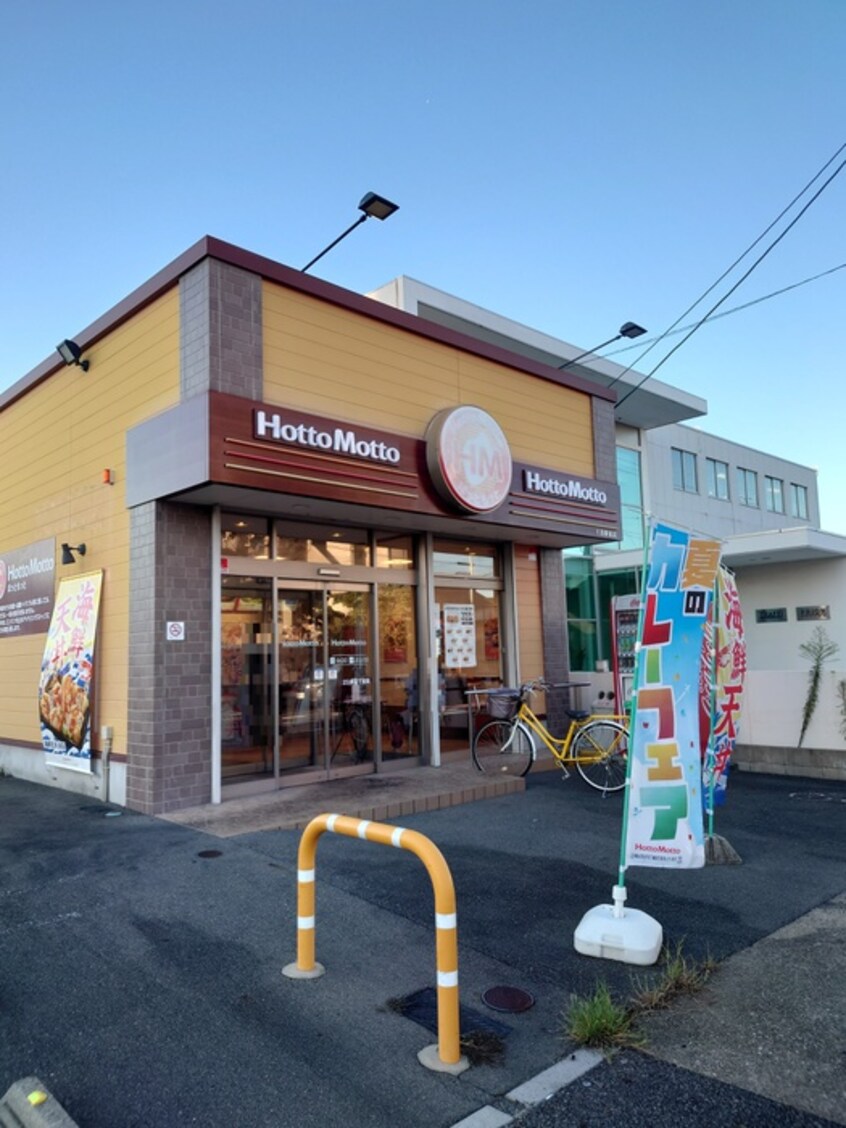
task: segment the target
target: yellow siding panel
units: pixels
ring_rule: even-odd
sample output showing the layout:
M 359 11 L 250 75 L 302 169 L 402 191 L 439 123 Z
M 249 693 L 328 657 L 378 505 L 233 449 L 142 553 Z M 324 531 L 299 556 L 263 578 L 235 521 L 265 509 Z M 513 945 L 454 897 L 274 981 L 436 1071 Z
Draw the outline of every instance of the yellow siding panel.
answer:
M 56 577 L 103 569 L 104 581 L 99 624 L 96 693 L 96 722 L 114 727 L 114 751 L 125 753 L 128 685 L 129 513 L 124 502 L 126 430 L 179 402 L 179 298 L 176 286 L 85 352 L 92 365 L 86 374 L 78 367 L 63 368 L 0 413 L 0 435 L 4 484 L 0 497 L 0 551 L 55 536 L 58 556 L 61 542 L 85 543 L 88 551 L 75 568 L 57 566 Z M 36 693 L 45 635 L 0 640 L 0 677 L 5 690 L 0 737 L 9 741 L 39 742 Z M 115 485 L 103 484 L 102 471 L 112 469 Z
M 590 396 L 415 334 L 266 282 L 263 299 L 265 400 L 318 414 L 370 425 L 403 434 L 422 435 L 432 416 L 443 408 L 471 402 L 489 412 L 502 426 L 516 460 L 589 476 L 594 474 L 592 422 Z

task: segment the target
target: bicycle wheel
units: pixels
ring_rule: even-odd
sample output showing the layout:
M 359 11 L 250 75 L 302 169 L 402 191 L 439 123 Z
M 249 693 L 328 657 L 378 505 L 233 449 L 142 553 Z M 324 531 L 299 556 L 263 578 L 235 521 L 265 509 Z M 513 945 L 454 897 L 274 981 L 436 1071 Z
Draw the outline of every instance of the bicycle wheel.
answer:
M 503 720 L 492 720 L 481 727 L 475 736 L 472 748 L 472 755 L 475 766 L 482 772 L 488 774 L 503 774 L 515 776 L 524 776 L 531 769 L 533 746 L 530 733 L 522 725 Z
M 617 791 L 625 786 L 627 771 L 628 735 L 626 728 L 615 720 L 594 720 L 582 726 L 574 739 L 572 754 L 580 775 L 590 786 L 603 791 Z

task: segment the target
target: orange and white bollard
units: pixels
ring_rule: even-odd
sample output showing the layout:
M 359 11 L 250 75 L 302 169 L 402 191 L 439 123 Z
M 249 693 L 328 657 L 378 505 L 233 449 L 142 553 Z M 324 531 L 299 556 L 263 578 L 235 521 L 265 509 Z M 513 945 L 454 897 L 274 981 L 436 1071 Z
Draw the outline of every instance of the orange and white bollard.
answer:
M 468 1068 L 469 1063 L 460 1051 L 457 920 L 454 885 L 450 871 L 441 852 L 428 838 L 416 831 L 338 814 L 322 814 L 311 820 L 301 836 L 298 854 L 297 935 L 297 960 L 282 970 L 290 978 L 317 978 L 326 970 L 315 959 L 316 889 L 316 848 L 322 833 L 329 832 L 409 850 L 424 863 L 433 886 L 435 902 L 438 1044 L 426 1047 L 417 1054 L 421 1064 L 430 1069 L 458 1074 Z

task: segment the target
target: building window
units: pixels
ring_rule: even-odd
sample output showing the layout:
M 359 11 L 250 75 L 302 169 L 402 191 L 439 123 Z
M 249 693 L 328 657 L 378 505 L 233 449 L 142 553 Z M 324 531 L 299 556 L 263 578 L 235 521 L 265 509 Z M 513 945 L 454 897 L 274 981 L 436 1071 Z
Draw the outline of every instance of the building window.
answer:
M 765 505 L 767 510 L 776 513 L 785 513 L 784 504 L 783 481 L 769 476 L 765 476 Z
M 643 547 L 643 503 L 642 498 L 640 456 L 638 451 L 626 448 L 617 447 L 617 476 L 620 489 L 622 538 L 617 547 L 622 550 L 631 549 L 639 549 Z
M 739 467 L 737 471 L 738 500 L 740 504 L 752 507 L 758 507 L 758 499 L 757 476 L 756 472 Z
M 696 466 L 696 456 L 690 452 L 671 447 L 673 475 L 673 485 L 676 490 L 694 493 L 698 493 Z
M 707 492 L 709 497 L 725 500 L 729 500 L 728 469 L 727 463 L 713 459 L 707 457 L 706 461 L 707 481 Z
M 790 483 L 790 499 L 791 515 L 807 520 L 808 518 L 808 500 L 807 487 L 794 483 Z

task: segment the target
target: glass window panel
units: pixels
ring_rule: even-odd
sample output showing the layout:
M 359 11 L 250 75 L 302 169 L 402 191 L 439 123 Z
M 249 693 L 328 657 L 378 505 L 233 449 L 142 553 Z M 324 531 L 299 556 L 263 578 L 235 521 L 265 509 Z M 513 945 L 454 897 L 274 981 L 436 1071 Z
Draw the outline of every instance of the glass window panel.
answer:
M 708 458 L 706 462 L 707 472 L 707 489 L 709 497 L 725 500 L 729 499 L 728 478 L 728 465 L 724 462 Z
M 641 482 L 640 455 L 638 451 L 625 448 L 617 448 L 617 472 L 621 495 L 622 540 L 615 546 L 620 550 L 643 548 L 643 508 Z
M 474 578 L 493 578 L 499 576 L 498 554 L 495 545 L 460 541 L 435 540 L 433 550 L 433 565 L 435 575 Z
M 673 485 L 675 489 L 687 492 L 698 492 L 696 465 L 696 457 L 693 453 L 671 447 L 673 476 Z
M 765 476 L 765 498 L 766 508 L 770 511 L 780 513 L 784 513 L 783 481 L 773 477 Z
M 568 639 L 569 663 L 571 672 L 593 672 L 598 658 L 596 625 L 595 621 L 586 621 L 572 619 L 568 621 Z
M 403 535 L 397 536 L 386 534 L 381 534 L 377 536 L 376 553 L 376 563 L 377 567 L 412 569 L 414 565 L 413 540 L 410 535 Z
M 224 780 L 246 775 L 273 773 L 272 680 L 272 652 L 273 632 L 271 583 L 270 579 L 224 576 L 222 580 L 221 653 L 221 717 L 222 773 Z
M 225 513 L 221 517 L 221 551 L 223 555 L 249 557 L 256 559 L 269 559 L 269 524 L 266 518 Z
M 753 507 L 758 507 L 757 473 L 740 467 L 737 469 L 738 499 L 741 504 Z
M 798 484 L 790 483 L 790 492 L 791 514 L 802 519 L 808 519 L 808 511 L 807 488 Z
M 596 614 L 594 601 L 593 586 L 593 564 L 589 559 L 567 558 L 565 572 L 565 582 L 568 618 L 579 619 L 594 619 Z
M 380 583 L 378 587 L 380 672 L 380 695 L 384 733 L 383 740 L 383 758 L 395 758 L 417 754 L 419 734 L 419 687 L 418 678 L 414 586 Z
M 368 530 L 313 526 L 300 526 L 294 523 L 281 521 L 276 523 L 275 558 L 279 560 L 304 562 L 334 567 L 351 566 L 369 566 L 371 562 Z

